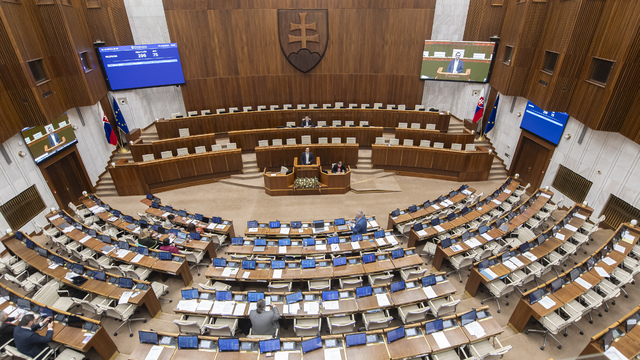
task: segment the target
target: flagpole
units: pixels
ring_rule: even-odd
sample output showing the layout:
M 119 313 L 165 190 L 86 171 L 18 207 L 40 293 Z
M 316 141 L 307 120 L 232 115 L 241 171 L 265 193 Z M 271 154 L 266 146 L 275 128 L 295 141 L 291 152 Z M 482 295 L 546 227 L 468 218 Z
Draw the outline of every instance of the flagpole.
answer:
M 120 136 L 118 140 L 118 152 L 121 153 L 126 153 L 130 150 L 127 149 L 126 150 L 124 136 L 125 136 L 124 132 L 121 130 L 119 126 L 117 128 L 119 132 Z

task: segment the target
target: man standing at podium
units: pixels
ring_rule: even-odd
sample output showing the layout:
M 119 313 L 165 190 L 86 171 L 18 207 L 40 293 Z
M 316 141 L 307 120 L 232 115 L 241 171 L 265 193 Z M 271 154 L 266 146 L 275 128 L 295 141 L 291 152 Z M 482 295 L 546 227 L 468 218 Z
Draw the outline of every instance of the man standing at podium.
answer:
M 367 222 L 366 218 L 365 218 L 362 210 L 358 210 L 356 213 L 355 223 L 351 220 L 350 225 L 352 231 L 354 235 L 359 234 L 365 234 L 367 231 Z
M 447 72 L 450 73 L 462 73 L 464 70 L 464 66 L 463 61 L 460 60 L 461 53 L 456 51 L 455 58 L 456 59 L 452 59 L 449 64 L 447 68 Z
M 313 153 L 311 153 L 309 147 L 306 147 L 305 150 L 306 151 L 302 153 L 301 158 L 301 164 L 304 165 L 312 165 L 315 159 Z

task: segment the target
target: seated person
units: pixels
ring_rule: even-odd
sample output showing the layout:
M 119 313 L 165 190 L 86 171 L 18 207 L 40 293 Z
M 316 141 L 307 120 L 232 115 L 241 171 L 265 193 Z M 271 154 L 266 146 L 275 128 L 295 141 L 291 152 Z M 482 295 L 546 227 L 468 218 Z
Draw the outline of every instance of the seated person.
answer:
M 10 323 L 16 319 L 8 316 L 8 314 L 3 311 L 0 311 L 0 322 L 1 320 L 0 329 L 0 344 L 4 344 L 13 338 L 13 333 L 16 326 Z M 20 314 L 17 318 L 21 318 Z
M 252 327 L 252 335 L 275 335 L 276 331 L 279 327 L 279 323 L 280 315 L 276 306 L 274 306 L 272 311 L 265 311 L 265 303 L 264 299 L 258 300 L 256 309 L 251 311 L 249 316 Z
M 158 244 L 156 240 L 152 237 L 151 236 L 150 231 L 147 229 L 142 229 L 140 232 L 138 239 L 138 244 L 145 246 L 151 249 L 151 248 L 155 248 Z
M 170 229 L 174 228 L 173 227 L 173 220 L 175 219 L 175 215 L 173 214 L 169 214 L 163 224 L 163 227 Z
M 308 117 L 310 116 L 305 116 L 302 120 L 301 126 L 304 127 L 312 127 L 314 126 L 312 120 Z
M 342 161 L 337 161 L 339 162 L 335 164 L 332 169 L 332 173 L 346 173 L 347 170 L 345 166 L 343 166 Z
M 180 252 L 178 248 L 172 245 L 171 246 L 171 242 L 169 238 L 165 238 L 163 241 L 163 243 L 159 248 L 159 250 L 172 252 L 170 253 L 175 254 L 180 254 Z
M 357 210 L 356 215 L 355 223 L 351 220 L 350 225 L 353 234 L 365 234 L 367 231 L 367 222 L 366 218 L 365 218 L 362 210 Z
M 34 358 L 44 350 L 48 348 L 47 342 L 52 341 L 53 333 L 53 323 L 51 317 L 47 317 L 41 324 L 36 323 L 35 318 L 33 314 L 26 314 L 20 321 L 18 325 L 14 330 L 13 336 L 15 345 L 18 351 L 30 357 Z M 38 329 L 46 324 L 48 328 L 45 336 L 42 336 L 35 332 Z
M 190 222 L 187 226 L 187 230 L 189 233 L 193 232 L 197 232 L 201 234 L 205 233 L 204 232 L 204 229 L 201 227 L 196 227 L 195 224 L 191 223 Z
M 310 151 L 309 147 L 306 147 L 300 158 L 301 164 L 304 165 L 312 165 L 315 159 L 314 155 Z

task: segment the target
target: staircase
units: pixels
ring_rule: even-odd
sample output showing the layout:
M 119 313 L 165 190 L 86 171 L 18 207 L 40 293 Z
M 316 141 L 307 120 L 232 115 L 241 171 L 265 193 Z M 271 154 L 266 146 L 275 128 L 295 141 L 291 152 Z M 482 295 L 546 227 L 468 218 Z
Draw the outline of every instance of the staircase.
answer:
M 101 197 L 110 196 L 118 196 L 116 188 L 110 173 L 107 169 L 100 177 L 95 186 L 96 191 L 96 195 Z M 130 153 L 131 152 L 121 153 L 116 149 L 112 154 L 108 162 L 108 164 L 115 162 L 121 159 L 127 159 L 131 161 L 133 160 Z
M 219 180 L 218 182 L 249 188 L 263 189 L 264 187 L 263 175 L 258 166 L 255 153 L 242 153 L 243 167 L 243 173 L 241 174 L 233 175 L 229 178 Z

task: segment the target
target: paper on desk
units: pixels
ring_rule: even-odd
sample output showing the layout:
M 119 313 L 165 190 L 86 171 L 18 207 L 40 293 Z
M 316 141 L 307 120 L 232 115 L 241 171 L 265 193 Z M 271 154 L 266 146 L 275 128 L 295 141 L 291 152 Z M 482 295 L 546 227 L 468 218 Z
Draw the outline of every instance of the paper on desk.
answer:
M 586 220 L 586 216 L 585 216 L 581 214 L 577 213 L 576 212 L 575 217 L 582 218 L 580 219 Z
M 437 297 L 437 295 L 431 286 L 427 286 L 429 287 L 422 287 L 423 291 L 427 297 L 427 298 L 432 299 Z
M 312 302 L 305 302 L 304 305 L 304 312 L 310 315 L 315 315 L 319 313 L 319 303 L 314 301 L 310 301 Z
M 617 263 L 616 262 L 616 261 L 611 258 L 607 256 L 608 257 L 603 258 L 602 261 L 607 264 L 607 265 L 612 266 Z
M 288 309 L 289 314 L 297 314 L 300 308 L 300 307 L 299 303 L 295 303 L 293 304 L 289 304 Z
M 440 349 L 447 348 L 451 346 L 444 332 L 441 331 L 439 332 L 432 333 L 432 335 Z
M 232 315 L 234 316 L 243 316 L 245 312 L 246 307 L 246 303 L 236 303 L 232 301 L 227 301 L 229 302 L 225 302 L 223 309 L 223 314 L 228 315 L 234 314 Z
M 566 227 L 565 228 L 571 231 L 572 232 L 576 232 L 578 229 L 576 227 L 569 224 L 568 224 L 564 226 Z
M 327 249 L 325 244 L 316 244 L 315 246 L 315 250 L 318 251 L 326 251 Z
M 514 257 L 510 259 L 516 266 L 521 267 L 525 265 L 523 262 L 518 259 Z
M 123 258 L 131 252 L 129 251 L 124 249 L 120 249 L 116 252 L 116 256 L 119 258 Z
M 537 256 L 536 256 L 530 252 L 526 252 L 522 254 L 524 256 L 532 262 L 537 260 L 538 259 Z
M 446 230 L 442 227 L 440 225 L 436 225 L 435 227 L 434 225 L 434 229 L 438 231 L 439 232 L 445 232 Z
M 213 304 L 212 308 L 210 309 L 210 313 L 213 314 L 222 314 L 224 308 L 225 302 L 223 301 L 215 301 Z
M 618 252 L 624 253 L 625 251 L 625 247 L 622 246 L 617 244 L 614 244 L 614 250 Z
M 210 223 L 207 227 L 206 225 L 206 229 L 207 229 L 211 230 L 215 228 L 216 224 L 214 223 Z
M 228 267 L 224 269 L 221 275 L 221 276 L 225 277 L 234 276 L 238 273 L 239 269 L 240 268 L 230 268 Z
M 176 308 L 177 310 L 193 312 L 197 309 L 198 304 L 197 299 L 192 299 L 190 300 L 180 300 L 177 305 Z
M 376 296 L 377 302 L 380 307 L 387 306 L 391 305 L 390 304 L 389 300 L 386 293 L 382 293 L 384 294 L 376 294 Z
M 136 263 L 140 261 L 143 257 L 143 255 L 141 254 L 137 254 L 131 261 L 131 262 Z
M 88 235 L 79 240 L 80 243 L 84 243 L 90 239 L 91 239 L 91 236 Z
M 157 360 L 161 354 L 163 350 L 163 347 L 158 345 L 153 345 L 155 346 L 152 346 L 147 355 L 145 358 L 145 360 Z
M 482 273 L 491 280 L 497 278 L 497 274 L 490 269 L 487 268 L 480 272 Z
M 323 300 L 322 305 L 325 310 L 338 310 L 339 308 L 339 301 L 337 300 L 333 300 L 335 301 L 324 301 Z
M 281 227 L 280 230 L 280 234 L 285 234 L 285 235 L 290 233 L 290 228 L 285 228 Z
M 324 349 L 324 358 L 327 359 L 338 360 L 342 360 L 340 348 L 336 348 L 330 348 Z
M 82 342 L 84 344 L 88 343 L 91 338 L 93 337 L 93 333 L 89 333 L 91 334 L 85 334 L 85 336 Z
M 465 241 L 464 242 L 465 244 L 471 248 L 473 248 L 483 245 L 477 239 L 473 238 Z
M 511 259 L 508 260 L 502 263 L 504 265 L 510 269 L 511 270 L 515 270 L 519 267 L 511 261 L 513 260 Z
M 258 232 L 258 228 L 250 228 L 249 227 L 248 232 L 252 233 L 253 232 Z
M 613 360 L 625 360 L 629 359 L 625 356 L 617 349 L 616 349 L 613 345 L 608 348 L 608 350 L 604 352 L 604 354 L 608 359 Z
M 12 305 L 8 305 L 5 309 L 2 310 L 7 314 L 10 314 L 16 310 L 17 308 Z
M 59 214 L 57 214 L 49 218 L 49 221 L 52 221 L 61 217 Z
M 438 205 L 434 204 L 432 206 L 435 210 L 439 210 L 440 208 Z
M 498 199 L 495 199 L 491 201 L 498 205 L 499 205 L 503 202 L 496 200 Z
M 161 216 L 161 217 L 165 217 L 165 218 L 170 214 L 172 213 L 168 212 L 164 212 Z
M 289 352 L 277 351 L 274 356 L 274 360 L 288 360 Z
M 275 269 L 277 270 L 273 270 L 272 278 L 275 279 L 280 279 L 282 276 L 282 269 Z
M 384 246 L 386 245 L 385 240 L 385 238 L 381 238 L 383 237 L 375 239 L 376 242 L 378 246 Z
M 242 278 L 244 279 L 248 279 L 250 275 L 250 272 L 246 271 L 242 274 Z
M 581 278 L 577 278 L 575 281 L 577 284 L 584 288 L 588 290 L 589 289 L 593 286 L 588 282 Z
M 119 305 L 128 303 L 129 300 L 132 294 L 132 292 L 130 291 L 124 291 L 120 297 L 118 304 Z
M 452 245 L 451 248 L 454 252 L 458 252 L 463 250 L 462 246 L 458 244 L 454 244 L 456 245 Z
M 461 194 L 467 195 L 467 196 L 472 194 L 472 192 L 467 189 L 465 189 L 461 191 L 463 193 Z
M 249 307 L 248 312 L 250 313 L 252 311 L 257 309 L 257 303 L 255 302 L 251 302 L 250 304 L 249 302 Z
M 386 235 L 385 238 L 387 242 L 392 245 L 397 245 L 398 243 L 398 242 L 394 235 Z
M 3 297 L 0 297 L 0 305 L 4 304 L 7 300 Z
M 56 269 L 59 265 L 55 263 L 53 263 L 49 265 L 48 268 L 54 270 L 52 269 Z
M 131 295 L 130 299 L 131 297 L 132 299 L 139 295 L 141 292 L 138 290 L 137 290 Z
M 540 305 L 542 305 L 545 309 L 549 309 L 556 305 L 556 302 L 548 296 L 546 296 L 539 300 Z
M 488 233 L 483 233 L 481 236 L 488 241 L 491 241 L 495 238 L 491 237 Z
M 426 236 L 427 236 L 427 232 L 424 230 L 419 230 L 418 232 L 417 230 L 417 235 L 421 237 Z
M 505 188 L 504 193 L 509 194 L 512 192 L 510 189 L 506 189 Z
M 543 196 L 547 198 L 552 198 L 550 197 L 552 196 L 545 193 L 541 193 L 541 196 Z
M 560 240 L 565 240 L 565 236 L 564 235 L 560 233 L 556 233 L 555 237 Z
M 278 248 L 278 252 L 281 254 L 286 254 L 287 252 L 287 247 L 285 246 L 279 246 Z
M 107 221 L 112 222 L 113 222 L 119 219 L 119 218 L 115 216 L 112 216 L 108 218 Z
M 203 311 L 209 312 L 211 309 L 214 303 L 212 300 L 200 300 L 198 304 L 196 310 L 200 312 Z
M 76 228 L 72 226 L 69 226 L 63 229 L 63 233 L 68 233 L 74 230 Z
M 340 247 L 339 244 L 335 243 L 333 244 L 331 244 L 331 251 L 335 252 L 336 251 L 340 251 Z
M 351 242 L 352 249 L 355 250 L 359 249 L 361 248 L 359 242 L 355 241 L 356 242 Z
M 483 327 L 476 321 L 475 321 L 465 325 L 465 327 L 469 333 L 477 338 L 478 338 L 482 337 L 486 335 L 486 333 Z
M 608 278 L 609 276 L 609 274 L 602 268 L 598 266 L 596 266 L 594 267 L 599 276 L 604 278 Z

